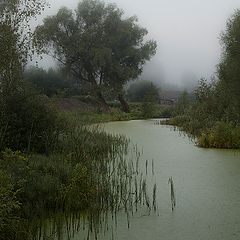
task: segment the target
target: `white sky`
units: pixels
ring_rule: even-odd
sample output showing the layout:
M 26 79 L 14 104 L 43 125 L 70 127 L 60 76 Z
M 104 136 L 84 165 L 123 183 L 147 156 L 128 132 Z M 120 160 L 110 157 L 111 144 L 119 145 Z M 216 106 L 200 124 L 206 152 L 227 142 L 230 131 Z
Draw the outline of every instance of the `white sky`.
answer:
M 216 65 L 219 61 L 221 51 L 219 41 L 219 35 L 225 28 L 226 20 L 233 14 L 235 9 L 240 8 L 240 0 L 111 0 L 106 0 L 106 2 L 116 3 L 118 7 L 123 9 L 127 16 L 136 15 L 139 19 L 140 25 L 148 29 L 150 37 L 158 42 L 158 51 L 156 55 L 147 65 L 144 71 L 143 78 L 158 81 L 165 81 L 171 83 L 180 85 L 184 81 L 188 81 L 184 78 L 193 78 L 197 80 L 203 77 L 209 78 L 216 71 Z M 66 6 L 73 9 L 77 6 L 79 0 L 48 0 L 52 7 L 46 10 L 43 16 L 55 14 L 61 6 Z M 49 60 L 46 59 L 39 64 L 45 66 L 49 66 Z

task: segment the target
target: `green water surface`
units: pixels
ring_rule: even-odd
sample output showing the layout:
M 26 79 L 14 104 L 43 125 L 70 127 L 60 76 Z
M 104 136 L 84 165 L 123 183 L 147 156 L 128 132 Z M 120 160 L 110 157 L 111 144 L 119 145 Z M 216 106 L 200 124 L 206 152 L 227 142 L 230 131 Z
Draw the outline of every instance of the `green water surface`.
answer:
M 131 222 L 129 230 L 127 227 L 125 214 L 119 212 L 118 221 L 118 226 L 114 231 L 114 239 L 145 240 L 153 240 L 157 239 L 168 240 L 240 240 L 240 153 L 236 151 L 226 150 L 206 149 L 198 148 L 186 137 L 166 126 L 155 125 L 153 120 L 136 120 L 138 121 L 120 122 L 115 122 L 104 124 L 104 130 L 110 133 L 123 134 L 130 138 L 132 143 L 136 143 L 139 149 L 144 148 L 142 159 L 154 160 L 154 176 L 149 176 L 149 180 L 157 183 L 158 189 L 158 196 L 159 216 L 153 214 L 149 216 L 143 213 L 139 213 L 131 217 Z M 170 198 L 170 188 L 168 181 L 169 177 L 173 178 L 176 194 L 177 204 L 176 208 L 172 213 Z M 103 234 L 98 239 L 111 239 L 111 233 Z M 78 233 L 74 239 L 80 239 L 81 233 Z

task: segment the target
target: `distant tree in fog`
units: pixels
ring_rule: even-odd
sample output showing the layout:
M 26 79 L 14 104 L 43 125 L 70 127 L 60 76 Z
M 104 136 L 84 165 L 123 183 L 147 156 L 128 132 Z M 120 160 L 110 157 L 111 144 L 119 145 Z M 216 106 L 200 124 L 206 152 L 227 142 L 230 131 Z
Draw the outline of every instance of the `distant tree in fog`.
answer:
M 127 90 L 127 99 L 133 102 L 142 102 L 147 95 L 149 96 L 149 95 L 156 100 L 159 100 L 159 94 L 160 90 L 153 82 L 147 81 L 139 81 L 132 83 Z

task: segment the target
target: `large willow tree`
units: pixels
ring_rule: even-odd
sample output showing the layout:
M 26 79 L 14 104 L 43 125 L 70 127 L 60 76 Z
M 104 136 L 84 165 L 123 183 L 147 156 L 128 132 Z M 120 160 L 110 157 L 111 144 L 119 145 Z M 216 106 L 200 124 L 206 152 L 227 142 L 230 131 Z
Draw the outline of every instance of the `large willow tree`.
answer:
M 124 12 L 112 4 L 107 4 L 98 0 L 82 0 L 79 4 L 76 10 L 72 11 L 66 8 L 61 8 L 55 16 L 45 18 L 44 24 L 36 29 L 36 42 L 40 51 L 52 56 L 59 61 L 66 70 L 80 81 L 91 86 L 92 92 L 98 99 L 104 108 L 109 109 L 102 93 L 104 88 L 108 91 L 113 91 L 120 101 L 123 107 L 124 111 L 129 112 L 129 107 L 123 97 L 123 85 L 127 82 L 138 77 L 141 74 L 144 63 L 148 60 L 155 54 L 156 48 L 156 41 L 144 41 L 144 37 L 148 34 L 147 30 L 139 26 L 136 17 L 124 18 Z

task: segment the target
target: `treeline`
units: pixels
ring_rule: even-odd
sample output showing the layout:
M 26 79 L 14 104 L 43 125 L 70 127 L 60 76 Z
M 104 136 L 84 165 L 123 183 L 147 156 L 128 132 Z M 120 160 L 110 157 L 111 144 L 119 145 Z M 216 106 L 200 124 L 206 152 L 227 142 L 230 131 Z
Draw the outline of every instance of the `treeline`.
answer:
M 69 94 L 69 92 L 71 84 L 70 80 L 63 76 L 60 71 L 58 71 L 54 69 L 45 70 L 41 68 L 33 67 L 33 66 L 26 69 L 23 76 L 24 77 L 24 81 L 29 84 L 29 86 L 33 87 L 40 94 L 45 95 L 49 97 L 52 97 L 57 95 L 59 96 L 63 96 Z
M 56 68 L 56 69 L 51 68 L 47 70 L 37 67 L 32 66 L 25 69 L 23 75 L 23 79 L 25 83 L 29 85 L 29 87 L 37 91 L 40 95 L 45 95 L 50 98 L 55 97 L 69 97 L 79 95 L 87 95 L 89 89 L 85 86 L 80 83 L 76 78 L 67 74 L 60 69 Z
M 190 104 L 179 112 L 177 117 L 173 118 L 170 123 L 178 126 L 192 135 L 196 140 L 198 145 L 203 147 L 224 148 L 240 148 L 240 77 L 240 12 L 238 9 L 228 21 L 225 32 L 221 34 L 222 54 L 221 60 L 217 68 L 217 79 L 209 81 L 202 79 L 199 83 L 199 85 L 195 92 L 195 100 L 193 104 Z
M 137 81 L 131 84 L 127 89 L 126 96 L 129 101 L 134 102 L 142 102 L 150 95 L 153 97 L 156 102 L 160 102 L 160 88 L 156 86 L 157 85 L 150 81 L 145 81 L 141 80 L 143 81 Z

